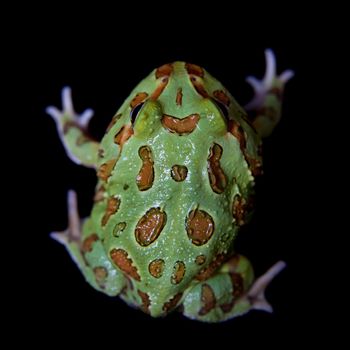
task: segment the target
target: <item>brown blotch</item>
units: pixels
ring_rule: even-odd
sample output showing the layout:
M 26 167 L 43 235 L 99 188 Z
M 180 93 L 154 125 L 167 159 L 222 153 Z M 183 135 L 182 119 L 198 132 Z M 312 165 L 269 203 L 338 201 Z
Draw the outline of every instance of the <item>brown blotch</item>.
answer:
M 115 237 L 119 237 L 122 232 L 123 232 L 127 225 L 125 222 L 119 222 L 115 227 L 113 230 L 113 236 Z
M 139 296 L 141 297 L 142 303 L 141 307 L 142 311 L 148 314 L 149 314 L 150 299 L 148 294 L 139 290 L 137 290 Z
M 163 229 L 166 223 L 167 218 L 166 213 L 159 208 L 152 208 L 147 211 L 145 215 L 138 221 L 135 231 L 135 236 L 138 243 L 142 246 L 147 246 L 154 242 L 158 237 Z
M 208 171 L 209 179 L 211 187 L 214 192 L 219 194 L 223 192 L 227 185 L 227 179 L 225 174 L 221 167 L 220 162 L 221 157 L 223 152 L 222 147 L 218 144 L 214 143 L 210 150 L 210 153 L 208 159 Z
M 108 275 L 108 272 L 106 268 L 102 266 L 98 266 L 100 267 L 95 267 L 93 270 L 97 284 L 102 288 L 106 287 L 105 286 L 106 279 Z
M 111 197 L 108 199 L 106 211 L 101 221 L 102 226 L 105 226 L 107 223 L 110 217 L 118 211 L 120 204 L 120 200 L 119 198 Z
M 214 97 L 219 101 L 226 105 L 228 108 L 230 104 L 230 99 L 226 93 L 222 90 L 215 90 L 213 93 Z
M 163 305 L 163 311 L 168 312 L 176 307 L 181 298 L 183 293 L 178 293 L 167 302 Z
M 164 260 L 162 259 L 157 259 L 155 260 L 154 260 L 150 263 L 148 268 L 151 275 L 156 278 L 160 278 L 162 276 L 164 268 Z
M 176 98 L 176 104 L 180 106 L 182 106 L 182 100 L 183 96 L 182 92 L 182 88 L 178 88 Z
M 259 176 L 261 176 L 263 173 L 263 169 L 261 160 L 253 157 L 248 156 L 245 152 L 245 158 L 248 164 L 252 174 L 254 177 Z
M 72 128 L 76 128 L 82 131 L 83 131 L 82 127 L 77 123 L 73 121 L 68 121 L 64 123 L 63 128 L 63 133 L 66 134 L 67 134 L 70 129 Z
M 94 233 L 85 238 L 82 244 L 82 250 L 84 253 L 91 252 L 92 250 L 93 243 L 99 240 L 98 234 Z
M 171 176 L 176 182 L 180 182 L 185 180 L 187 176 L 188 170 L 186 166 L 178 165 L 173 165 L 171 171 Z
M 132 259 L 128 258 L 128 254 L 125 250 L 121 249 L 115 249 L 115 248 L 110 251 L 110 255 L 112 260 L 124 273 L 137 281 L 140 281 L 141 279 L 137 271 L 136 267 L 132 265 L 133 263 Z
M 112 159 L 102 164 L 99 169 L 97 173 L 97 175 L 101 180 L 106 181 L 107 181 L 112 172 L 113 169 L 116 163 L 117 159 Z
M 241 150 L 244 152 L 246 147 L 246 139 L 244 131 L 240 124 L 230 119 L 228 127 L 228 131 L 234 136 L 236 137 L 239 142 Z
M 186 221 L 186 228 L 188 236 L 191 239 L 192 243 L 198 246 L 202 245 L 208 242 L 212 235 L 214 231 L 214 222 L 211 216 L 206 212 L 202 210 L 196 209 L 190 212 L 188 217 Z
M 159 84 L 150 97 L 152 100 L 156 100 L 161 94 L 167 85 L 168 83 L 168 78 L 166 77 L 164 77 L 160 82 Z
M 120 131 L 116 134 L 113 141 L 121 147 L 123 147 L 123 146 L 128 139 L 133 135 L 133 130 L 130 124 L 127 124 L 122 127 Z
M 205 98 L 209 98 L 209 95 L 205 89 L 202 82 L 197 78 L 194 76 L 192 76 L 191 79 L 192 84 L 197 92 L 199 94 L 203 97 Z
M 216 300 L 214 292 L 212 288 L 207 284 L 203 284 L 202 286 L 201 293 L 201 301 L 203 305 L 199 312 L 199 315 L 203 316 L 210 312 L 216 305 Z
M 204 76 L 204 69 L 199 66 L 194 64 L 188 63 L 186 63 L 185 66 L 186 69 L 188 74 L 191 75 L 195 75 L 203 78 Z
M 243 295 L 244 289 L 243 279 L 241 275 L 233 272 L 234 273 L 230 273 L 230 276 L 233 290 L 232 293 L 232 301 L 228 303 L 222 304 L 220 307 L 223 312 L 226 313 L 230 312 L 234 306 L 237 300 Z
M 174 266 L 174 270 L 172 275 L 171 278 L 171 283 L 174 284 L 179 284 L 183 279 L 185 274 L 186 268 L 185 264 L 181 261 L 177 261 Z
M 121 117 L 123 115 L 120 113 L 118 114 L 117 114 L 114 116 L 113 117 L 106 130 L 106 133 L 112 128 Z
M 202 265 L 204 264 L 206 260 L 206 256 L 204 255 L 200 255 L 196 257 L 195 262 L 198 265 Z
M 253 210 L 254 204 L 254 198 L 252 195 L 248 201 L 240 195 L 236 195 L 234 198 L 232 208 L 232 212 L 233 216 L 236 220 L 236 224 L 239 226 L 243 226 L 246 222 L 246 218 L 249 213 Z
M 138 187 L 140 191 L 144 191 L 147 190 L 152 187 L 154 179 L 154 166 L 153 168 L 154 163 L 152 157 L 152 153 L 149 147 L 147 146 L 142 146 L 141 148 L 140 146 L 138 153 L 140 157 L 142 160 L 142 165 L 140 170 L 136 178 L 136 182 Z
M 103 185 L 102 185 L 100 186 L 99 186 L 95 193 L 94 197 L 94 201 L 95 203 L 98 202 L 102 201 L 104 198 L 105 189 Z
M 93 141 L 93 139 L 85 134 L 81 134 L 76 140 L 76 146 L 81 146 L 86 143 Z
M 173 133 L 176 133 L 180 135 L 188 134 L 194 131 L 200 118 L 199 114 L 195 113 L 197 114 L 192 114 L 184 118 L 180 119 L 173 116 L 164 114 L 161 120 L 163 127 L 164 127 L 168 130 Z
M 134 97 L 130 103 L 130 107 L 133 108 L 135 107 L 142 102 L 148 97 L 148 94 L 145 92 L 139 92 L 141 93 L 137 93 L 135 97 Z
M 155 73 L 156 79 L 158 79 L 162 77 L 167 77 L 171 75 L 173 70 L 173 68 L 172 64 L 165 64 L 158 68 L 157 68 Z
M 211 277 L 216 270 L 221 266 L 226 259 L 226 256 L 223 254 L 218 254 L 214 260 L 205 268 L 200 271 L 195 278 L 200 281 L 202 281 L 206 280 Z

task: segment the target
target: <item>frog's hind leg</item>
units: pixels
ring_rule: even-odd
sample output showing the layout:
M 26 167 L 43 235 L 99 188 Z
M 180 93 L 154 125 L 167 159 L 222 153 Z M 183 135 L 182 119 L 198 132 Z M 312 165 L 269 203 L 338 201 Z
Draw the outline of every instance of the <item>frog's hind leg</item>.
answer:
M 81 115 L 77 114 L 74 110 L 71 95 L 71 90 L 68 86 L 62 89 L 62 111 L 52 106 L 48 107 L 46 111 L 54 120 L 61 140 L 70 159 L 77 164 L 95 168 L 97 165 L 99 143 L 91 138 L 87 132 L 87 128 L 90 120 L 93 115 L 93 110 L 89 109 L 85 110 Z
M 83 220 L 82 230 L 81 227 L 81 221 L 78 214 L 77 201 L 77 197 L 75 191 L 68 191 L 68 228 L 62 232 L 55 232 L 51 233 L 51 237 L 65 246 L 70 255 L 84 276 L 88 283 L 98 290 L 112 296 L 119 294 L 125 284 L 125 280 L 122 274 L 113 267 L 105 252 L 100 238 L 94 229 L 93 221 L 90 218 Z
M 273 266 L 263 275 L 254 281 L 254 276 L 253 269 L 248 259 L 240 255 L 235 255 L 209 278 L 197 284 L 188 291 L 183 301 L 183 314 L 192 319 L 207 322 L 221 322 L 244 314 L 251 310 L 260 310 L 272 312 L 272 306 L 266 301 L 264 293 L 266 288 L 273 278 L 285 267 L 285 263 L 280 261 Z
M 292 70 L 287 70 L 278 76 L 276 74 L 276 60 L 273 51 L 269 49 L 265 50 L 266 64 L 266 70 L 264 78 L 260 81 L 254 77 L 250 76 L 245 80 L 253 87 L 255 94 L 253 98 L 244 108 L 249 112 L 254 126 L 257 132 L 263 137 L 269 136 L 280 120 L 283 93 L 285 84 L 293 77 L 294 73 Z

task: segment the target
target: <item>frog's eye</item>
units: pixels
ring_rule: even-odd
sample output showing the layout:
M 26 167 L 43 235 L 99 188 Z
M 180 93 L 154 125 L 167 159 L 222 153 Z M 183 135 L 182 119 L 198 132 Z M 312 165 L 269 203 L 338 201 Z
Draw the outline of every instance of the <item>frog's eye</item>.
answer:
M 132 125 L 133 124 L 134 124 L 137 117 L 140 111 L 144 104 L 144 102 L 141 102 L 132 109 L 130 115 Z
M 218 106 L 226 120 L 229 120 L 228 114 L 228 110 L 226 105 L 225 105 L 221 102 L 217 100 L 214 100 L 214 103 Z

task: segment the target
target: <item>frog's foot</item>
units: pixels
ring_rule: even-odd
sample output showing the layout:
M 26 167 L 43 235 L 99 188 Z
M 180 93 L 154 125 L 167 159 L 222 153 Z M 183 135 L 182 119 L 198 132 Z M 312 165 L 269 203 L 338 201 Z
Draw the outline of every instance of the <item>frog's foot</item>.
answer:
M 81 227 L 80 220 L 78 212 L 77 203 L 77 196 L 75 191 L 71 190 L 67 194 L 68 217 L 68 227 L 65 231 L 59 232 L 52 232 L 51 237 L 60 243 L 65 245 L 73 241 L 80 244 L 81 238 Z
M 287 70 L 278 76 L 276 73 L 276 61 L 274 53 L 271 49 L 265 50 L 266 64 L 266 69 L 264 77 L 261 81 L 252 76 L 247 76 L 246 81 L 253 87 L 255 94 L 253 98 L 245 107 L 248 112 L 253 110 L 253 123 L 259 134 L 264 137 L 269 135 L 280 120 L 282 98 L 285 84 L 294 76 L 294 72 L 291 70 Z
M 271 313 L 273 310 L 272 306 L 268 303 L 265 297 L 265 289 L 276 276 L 286 267 L 286 262 L 280 261 L 275 264 L 263 275 L 256 280 L 253 284 L 248 292 L 245 297 L 249 300 L 252 309 L 265 311 Z
M 115 269 L 107 256 L 100 238 L 96 233 L 93 221 L 89 218 L 85 220 L 81 221 L 78 214 L 77 201 L 77 197 L 75 191 L 68 191 L 68 218 L 69 222 L 67 230 L 60 232 L 55 232 L 51 233 L 51 237 L 63 245 L 64 245 L 73 260 L 79 268 L 88 283 L 98 290 L 112 296 L 117 295 L 125 285 L 125 279 L 121 273 Z
M 94 113 L 92 109 L 87 109 L 81 114 L 77 114 L 74 110 L 71 94 L 71 90 L 68 86 L 62 89 L 62 111 L 55 107 L 51 106 L 46 108 L 46 113 L 50 115 L 54 120 L 61 140 L 69 157 L 73 162 L 90 167 L 95 167 L 97 160 L 98 147 L 99 147 L 98 143 L 89 136 L 87 131 L 89 122 Z
M 192 287 L 187 292 L 182 303 L 184 315 L 190 318 L 206 322 L 221 322 L 244 314 L 252 310 L 260 310 L 272 312 L 272 306 L 266 301 L 264 293 L 266 288 L 275 276 L 284 268 L 286 264 L 280 261 L 268 270 L 265 274 L 254 281 L 254 275 L 252 267 L 248 259 L 240 255 L 235 255 L 218 269 L 215 273 L 208 278 L 205 272 L 198 274 L 200 282 Z

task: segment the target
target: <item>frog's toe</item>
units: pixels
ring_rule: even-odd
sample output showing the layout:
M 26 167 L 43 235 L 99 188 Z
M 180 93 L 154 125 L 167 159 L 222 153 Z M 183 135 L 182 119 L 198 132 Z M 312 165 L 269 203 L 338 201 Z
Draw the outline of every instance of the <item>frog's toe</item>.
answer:
M 286 267 L 286 262 L 280 261 L 275 264 L 263 275 L 257 279 L 251 287 L 246 296 L 246 297 L 250 302 L 252 309 L 265 311 L 268 312 L 272 312 L 273 310 L 271 305 L 267 301 L 265 297 L 265 289 L 276 276 Z
M 254 91 L 254 97 L 245 107 L 248 111 L 252 110 L 256 110 L 262 107 L 267 96 L 270 91 L 275 88 L 283 90 L 285 84 L 294 76 L 294 72 L 291 70 L 287 70 L 278 76 L 276 72 L 276 59 L 274 54 L 271 49 L 265 49 L 266 68 L 264 77 L 261 81 L 252 76 L 248 76 L 246 80 L 252 87 Z
M 73 241 L 80 242 L 81 238 L 81 227 L 77 204 L 77 196 L 75 191 L 71 190 L 67 194 L 68 218 L 68 227 L 66 230 L 59 232 L 52 232 L 50 235 L 53 239 L 64 245 L 65 245 Z

